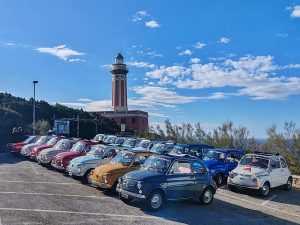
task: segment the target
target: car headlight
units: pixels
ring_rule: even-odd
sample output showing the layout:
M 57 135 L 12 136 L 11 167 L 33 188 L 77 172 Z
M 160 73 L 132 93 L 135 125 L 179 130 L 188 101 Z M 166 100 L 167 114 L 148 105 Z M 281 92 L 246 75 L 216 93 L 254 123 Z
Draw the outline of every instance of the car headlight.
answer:
M 137 187 L 139 189 L 143 188 L 142 187 L 142 183 L 139 181 L 138 180 Z
M 103 177 L 104 182 L 107 183 L 107 174 L 104 174 Z
M 80 173 L 81 172 L 81 168 L 79 167 L 78 166 L 77 172 Z
M 254 174 L 251 178 L 252 183 L 253 182 L 257 182 L 257 178 Z

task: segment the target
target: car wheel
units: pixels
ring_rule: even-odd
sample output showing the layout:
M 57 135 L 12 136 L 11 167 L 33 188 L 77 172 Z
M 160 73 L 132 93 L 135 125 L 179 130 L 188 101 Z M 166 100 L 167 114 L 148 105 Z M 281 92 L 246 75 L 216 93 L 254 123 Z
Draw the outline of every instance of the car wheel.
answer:
M 221 173 L 217 173 L 214 177 L 215 178 L 213 178 L 216 183 L 217 186 L 220 186 L 223 182 L 223 175 Z
M 89 170 L 85 173 L 83 177 L 83 181 L 86 183 L 91 183 L 90 177 L 92 173 L 92 169 Z
M 212 188 L 210 187 L 208 187 L 204 189 L 199 199 L 200 200 L 200 204 L 205 205 L 209 205 L 213 200 L 214 196 L 214 192 Z
M 165 198 L 163 193 L 161 191 L 157 190 L 151 193 L 146 200 L 146 205 L 148 210 L 153 212 L 161 210 L 164 206 L 165 202 Z
M 264 197 L 267 197 L 269 195 L 270 191 L 270 184 L 267 182 L 265 182 L 260 190 L 260 194 Z
M 109 190 L 111 193 L 116 194 L 117 193 L 116 189 L 117 187 L 118 181 L 119 180 L 115 181 Z
M 290 190 L 292 187 L 292 179 L 293 178 L 289 177 L 286 184 L 285 183 L 285 188 L 284 186 L 285 190 L 289 191 L 287 190 Z

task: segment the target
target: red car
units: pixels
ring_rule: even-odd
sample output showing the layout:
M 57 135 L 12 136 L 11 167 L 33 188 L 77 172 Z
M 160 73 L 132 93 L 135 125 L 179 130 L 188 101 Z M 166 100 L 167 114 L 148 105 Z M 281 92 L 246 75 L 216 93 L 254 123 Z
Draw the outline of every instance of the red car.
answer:
M 41 151 L 45 149 L 53 147 L 58 141 L 66 137 L 63 136 L 56 136 L 52 137 L 45 145 L 40 145 L 33 148 L 30 153 L 30 157 L 31 159 L 36 161 L 37 156 L 39 153 Z
M 86 155 L 87 152 L 89 152 L 91 146 L 98 144 L 100 144 L 98 142 L 91 140 L 82 140 L 84 141 L 80 141 L 75 144 L 70 151 L 60 153 L 53 157 L 51 164 L 52 166 L 53 167 L 61 171 L 65 171 L 66 168 L 71 160 L 77 157 Z
M 37 136 L 29 136 L 27 139 L 22 142 L 15 143 L 11 143 L 7 145 L 7 148 L 13 153 L 20 153 L 23 146 L 27 145 L 28 144 L 34 143 L 37 139 Z

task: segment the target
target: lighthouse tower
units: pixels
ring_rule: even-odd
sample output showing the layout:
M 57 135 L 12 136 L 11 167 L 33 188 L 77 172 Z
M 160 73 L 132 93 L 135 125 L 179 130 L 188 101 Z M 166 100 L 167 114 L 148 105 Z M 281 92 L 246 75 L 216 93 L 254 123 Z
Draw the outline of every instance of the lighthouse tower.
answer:
M 126 65 L 125 63 L 124 65 L 124 59 L 121 53 L 118 53 L 116 57 L 115 58 L 115 62 L 112 66 L 111 72 L 112 76 L 112 110 L 115 112 L 126 112 L 128 111 L 127 100 L 127 75 L 128 71 Z

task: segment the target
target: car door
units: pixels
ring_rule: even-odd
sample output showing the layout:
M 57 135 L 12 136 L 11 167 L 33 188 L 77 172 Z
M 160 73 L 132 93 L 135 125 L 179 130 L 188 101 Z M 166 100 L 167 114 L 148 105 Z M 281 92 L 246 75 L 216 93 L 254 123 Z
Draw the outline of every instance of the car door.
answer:
M 286 161 L 282 158 L 280 158 L 281 170 L 282 175 L 281 184 L 282 185 L 286 184 L 288 179 L 290 176 L 290 172 L 287 165 Z
M 192 172 L 192 167 L 190 162 L 186 160 L 178 160 L 174 161 L 167 175 L 167 195 L 169 199 L 173 199 L 190 198 L 194 197 L 194 186 L 196 181 L 196 177 L 195 176 Z
M 273 158 L 271 161 L 271 163 L 270 168 L 271 166 L 270 173 L 272 182 L 271 187 L 276 187 L 281 185 L 282 183 L 282 173 L 279 158 Z
M 207 183 L 207 179 L 206 175 L 207 171 L 206 167 L 200 162 L 198 161 L 193 161 L 192 164 L 192 171 L 195 177 L 195 182 L 193 190 L 194 190 L 193 196 L 195 197 L 199 197 L 202 193 L 202 191 L 204 187 Z

